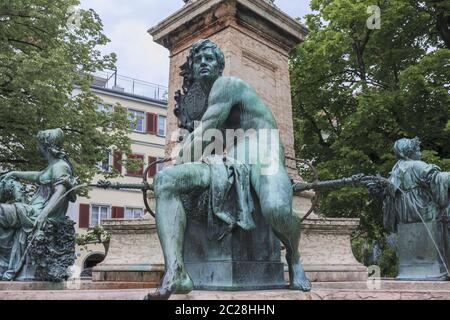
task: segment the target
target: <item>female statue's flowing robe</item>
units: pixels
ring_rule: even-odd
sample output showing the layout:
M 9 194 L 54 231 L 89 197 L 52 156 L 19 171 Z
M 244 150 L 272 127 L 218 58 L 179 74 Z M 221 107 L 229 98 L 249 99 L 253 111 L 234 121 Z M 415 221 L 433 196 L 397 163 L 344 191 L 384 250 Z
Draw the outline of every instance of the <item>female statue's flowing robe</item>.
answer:
M 439 214 L 448 214 L 449 199 L 450 173 L 442 172 L 440 168 L 435 165 L 428 164 L 422 161 L 404 160 L 399 160 L 394 167 L 388 180 L 392 183 L 388 187 L 387 194 L 385 198 L 383 206 L 384 218 L 384 225 L 386 229 L 392 232 L 397 232 L 397 228 L 398 224 L 415 223 L 423 221 L 427 222 L 435 220 Z
M 70 166 L 65 161 L 61 160 L 42 171 L 39 177 L 39 184 L 38 189 L 29 203 L 0 204 L 0 280 L 6 272 L 13 272 L 17 270 L 20 261 L 28 244 L 28 237 L 33 231 L 36 220 L 49 201 L 53 194 L 56 186 L 62 184 L 69 190 L 75 186 L 76 182 L 72 175 Z M 47 221 L 57 223 L 65 217 L 69 201 L 74 202 L 76 197 L 74 193 L 70 193 L 61 200 L 48 217 Z

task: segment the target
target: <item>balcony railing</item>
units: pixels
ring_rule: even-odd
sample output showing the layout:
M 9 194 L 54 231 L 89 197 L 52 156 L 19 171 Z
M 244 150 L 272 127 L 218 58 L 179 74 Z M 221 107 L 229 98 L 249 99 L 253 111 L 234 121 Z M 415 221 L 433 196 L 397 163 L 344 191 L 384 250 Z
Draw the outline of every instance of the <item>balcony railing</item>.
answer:
M 96 72 L 94 75 L 94 86 L 108 89 L 116 91 L 135 95 L 153 99 L 161 101 L 167 102 L 168 98 L 168 87 L 148 82 L 117 74 L 117 72 L 113 71 L 103 71 L 101 72 Z

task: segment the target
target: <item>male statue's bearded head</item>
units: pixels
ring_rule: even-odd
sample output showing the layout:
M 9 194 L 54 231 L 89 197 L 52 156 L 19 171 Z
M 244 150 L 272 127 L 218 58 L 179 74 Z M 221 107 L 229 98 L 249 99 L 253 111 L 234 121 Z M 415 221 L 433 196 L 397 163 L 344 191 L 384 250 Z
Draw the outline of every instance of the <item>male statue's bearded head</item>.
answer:
M 193 45 L 188 58 L 189 65 L 192 72 L 194 80 L 200 81 L 205 84 L 212 85 L 216 81 L 218 77 L 222 76 L 225 65 L 224 55 L 220 48 L 216 44 L 211 41 L 206 39 L 201 39 Z

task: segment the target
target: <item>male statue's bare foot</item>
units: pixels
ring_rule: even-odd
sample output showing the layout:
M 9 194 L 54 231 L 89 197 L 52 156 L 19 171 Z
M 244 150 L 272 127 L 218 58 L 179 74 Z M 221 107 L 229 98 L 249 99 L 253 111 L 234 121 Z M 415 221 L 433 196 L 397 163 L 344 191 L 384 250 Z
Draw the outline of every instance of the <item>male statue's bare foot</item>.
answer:
M 296 264 L 292 266 L 292 269 L 290 283 L 290 289 L 293 290 L 299 290 L 304 292 L 308 292 L 311 291 L 311 283 L 308 278 L 307 278 L 305 273 L 301 264 Z
M 171 272 L 167 271 L 165 275 L 163 280 L 161 286 L 154 292 L 149 293 L 143 300 L 168 300 L 172 294 L 187 294 L 191 292 L 194 288 L 194 284 L 189 276 L 186 272 Z
M 169 299 L 172 294 L 169 290 L 161 288 L 157 288 L 157 290 L 146 295 L 144 299 L 142 300 L 169 300 Z

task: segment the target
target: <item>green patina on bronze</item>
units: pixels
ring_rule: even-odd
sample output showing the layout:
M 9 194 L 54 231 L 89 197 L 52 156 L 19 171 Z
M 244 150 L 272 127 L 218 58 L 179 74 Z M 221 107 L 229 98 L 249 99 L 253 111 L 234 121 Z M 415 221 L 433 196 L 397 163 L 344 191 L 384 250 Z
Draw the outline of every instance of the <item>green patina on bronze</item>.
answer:
M 450 172 L 442 172 L 438 166 L 426 163 L 421 160 L 420 138 L 409 139 L 405 138 L 397 141 L 393 147 L 398 160 L 387 179 L 382 179 L 381 183 L 364 179 L 364 184 L 368 187 L 371 194 L 383 198 L 384 227 L 394 234 L 397 240 L 396 251 L 399 262 L 399 273 L 396 279 L 403 280 L 449 280 L 450 242 L 448 230 Z
M 191 87 L 201 90 L 203 95 L 208 97 L 207 108 L 196 106 L 202 113 L 199 126 L 194 129 L 191 120 L 195 120 L 196 112 L 186 116 L 181 115 L 187 109 L 179 105 L 176 114 L 181 118 L 180 125 L 191 132 L 184 141 L 176 166 L 167 168 L 156 175 L 154 185 L 156 201 L 156 217 L 158 233 L 164 254 L 166 270 L 162 283 L 157 292 L 149 295 L 147 299 L 156 299 L 167 298 L 171 293 L 180 294 L 190 292 L 195 286 L 186 270 L 183 252 L 186 227 L 190 218 L 203 211 L 207 215 L 208 227 L 212 226 L 217 219 L 228 227 L 224 231 L 209 238 L 211 242 L 219 243 L 234 232 L 249 232 L 255 228 L 254 214 L 256 207 L 277 236 L 286 247 L 291 289 L 309 291 L 310 283 L 306 277 L 301 263 L 298 248 L 300 233 L 300 220 L 292 211 L 293 188 L 284 165 L 284 147 L 278 143 L 276 150 L 270 142 L 262 146 L 257 136 L 241 139 L 226 147 L 226 154 L 196 155 L 194 151 L 196 144 L 203 150 L 212 142 L 204 138 L 204 133 L 210 129 L 217 129 L 223 132 L 227 129 L 257 130 L 266 129 L 278 129 L 277 124 L 272 113 L 252 87 L 239 78 L 221 76 L 225 66 L 223 53 L 215 44 L 208 40 L 201 40 L 193 45 L 187 63 L 183 67 L 183 75 L 187 89 L 184 93 L 188 95 Z M 252 145 L 258 146 L 259 154 L 257 163 L 247 163 L 237 158 L 237 150 L 242 147 L 247 155 Z M 265 175 L 261 172 L 268 166 L 274 166 L 277 173 Z M 195 100 L 184 96 L 180 92 L 177 96 L 178 103 Z M 203 208 L 199 208 L 199 200 L 209 196 L 212 201 L 203 201 Z
M 441 280 L 449 278 L 448 270 L 449 264 L 449 250 L 450 244 L 448 234 L 449 197 L 450 173 L 441 171 L 436 165 L 424 163 L 421 159 L 420 141 L 417 137 L 413 139 L 401 139 L 395 143 L 394 150 L 398 160 L 391 172 L 385 189 L 383 207 L 385 228 L 397 234 L 397 253 L 399 260 L 399 272 L 398 279 L 409 280 Z
M 399 224 L 415 223 L 424 221 L 429 222 L 447 216 L 449 202 L 448 191 L 450 183 L 450 173 L 442 172 L 438 166 L 421 161 L 420 139 L 416 138 L 414 139 L 402 139 L 396 142 L 394 148 L 398 161 L 393 168 L 388 179 L 389 183 L 386 190 L 384 205 L 385 220 L 384 221 L 385 227 L 392 232 L 397 232 Z
M 75 263 L 75 234 L 74 223 L 66 215 L 69 202 L 75 202 L 76 196 L 72 190 L 76 184 L 71 164 L 62 150 L 64 140 L 63 131 L 59 129 L 38 132 L 39 150 L 48 162 L 47 168 L 39 172 L 10 172 L 0 177 L 0 248 L 0 275 L 3 281 L 22 280 L 51 281 L 57 282 L 67 280 L 70 275 L 69 268 Z M 28 201 L 25 188 L 19 181 L 26 181 L 35 184 L 38 188 Z
M 350 184 L 366 186 L 372 196 L 383 198 L 384 227 L 394 234 L 397 240 L 396 250 L 399 261 L 399 280 L 444 280 L 450 278 L 449 270 L 450 260 L 450 241 L 448 229 L 448 217 L 450 212 L 449 199 L 450 173 L 442 171 L 438 166 L 421 161 L 420 138 L 409 139 L 405 138 L 397 141 L 393 147 L 398 160 L 387 179 L 379 176 L 373 176 L 361 174 L 337 180 L 311 183 L 301 183 L 294 186 L 294 191 L 302 191 L 311 189 L 319 191 L 323 189 L 332 188 Z

